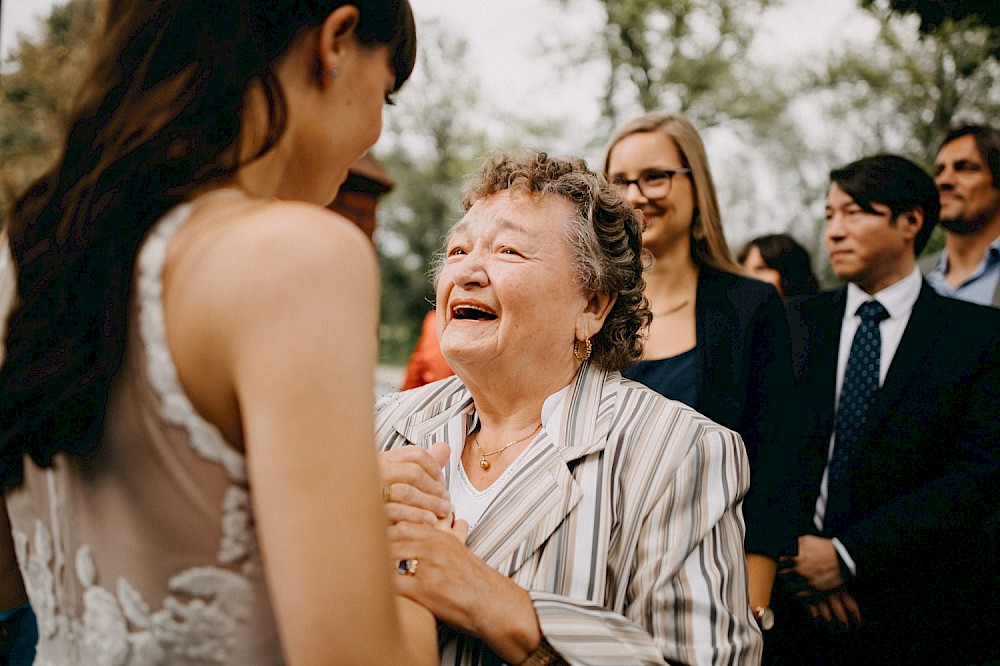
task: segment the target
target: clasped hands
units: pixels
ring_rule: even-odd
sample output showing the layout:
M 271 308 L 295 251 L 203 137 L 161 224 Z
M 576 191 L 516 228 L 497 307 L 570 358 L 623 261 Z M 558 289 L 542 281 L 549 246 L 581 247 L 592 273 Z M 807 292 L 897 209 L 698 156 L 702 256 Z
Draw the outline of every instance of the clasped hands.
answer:
M 806 604 L 811 616 L 830 624 L 835 621 L 845 628 L 861 623 L 861 613 L 857 602 L 844 587 L 845 581 L 843 577 L 837 552 L 832 540 L 814 535 L 803 535 L 798 538 L 798 554 L 792 557 L 784 556 L 779 559 L 779 574 L 789 586 L 797 590 L 796 595 Z
M 441 621 L 467 634 L 479 637 L 509 661 L 519 662 L 525 654 L 511 636 L 523 636 L 530 650 L 540 639 L 531 597 L 510 579 L 488 566 L 465 546 L 469 528 L 465 520 L 454 520 L 454 511 L 441 469 L 449 462 L 450 448 L 446 443 L 435 443 L 427 451 L 417 446 L 406 446 L 379 454 L 379 465 L 389 529 L 390 554 L 393 561 L 417 558 L 419 566 L 415 575 L 393 576 L 397 592 L 425 606 Z
M 449 462 L 450 448 L 446 443 L 435 443 L 428 451 L 416 446 L 407 446 L 379 454 L 379 468 L 383 484 L 383 498 L 390 526 L 405 522 L 450 528 L 454 512 L 441 468 Z

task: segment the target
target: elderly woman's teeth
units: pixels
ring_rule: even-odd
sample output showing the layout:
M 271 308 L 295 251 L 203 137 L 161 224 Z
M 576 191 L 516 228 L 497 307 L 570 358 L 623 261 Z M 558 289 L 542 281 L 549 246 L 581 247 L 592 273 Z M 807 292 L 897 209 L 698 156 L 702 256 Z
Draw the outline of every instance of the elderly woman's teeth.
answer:
M 454 319 L 467 320 L 491 320 L 496 319 L 496 315 L 488 311 L 473 306 L 465 305 L 453 307 L 452 316 Z

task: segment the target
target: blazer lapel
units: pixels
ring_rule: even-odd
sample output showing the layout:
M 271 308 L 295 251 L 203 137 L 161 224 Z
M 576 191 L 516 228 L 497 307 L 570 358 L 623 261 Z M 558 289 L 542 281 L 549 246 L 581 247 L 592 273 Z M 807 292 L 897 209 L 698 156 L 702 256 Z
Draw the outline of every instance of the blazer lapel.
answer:
M 462 446 L 471 427 L 473 405 L 472 398 L 465 386 L 455 379 L 455 390 L 429 403 L 424 407 L 405 417 L 399 419 L 392 424 L 397 433 L 410 443 L 425 449 L 437 442 L 445 442 L 451 444 L 451 463 L 443 468 L 446 486 L 451 487 L 453 465 L 456 459 L 461 460 Z
M 438 441 L 445 441 L 448 422 L 458 414 L 472 409 L 472 398 L 467 389 L 458 378 L 454 376 L 446 380 L 442 380 L 442 386 L 426 401 L 412 407 L 412 411 L 394 421 L 391 426 L 408 441 L 426 448 Z
M 870 407 L 865 430 L 862 436 L 866 438 L 875 429 L 886 420 L 888 406 L 898 404 L 899 395 L 908 384 L 913 376 L 921 370 L 921 363 L 929 349 L 933 346 L 944 320 L 938 313 L 936 301 L 940 298 L 925 281 L 910 316 L 881 388 L 876 392 Z
M 824 461 L 828 453 L 829 439 L 834 427 L 836 404 L 836 385 L 838 357 L 842 325 L 846 304 L 846 288 L 831 292 L 828 303 L 818 312 L 810 313 L 816 318 L 812 330 L 816 338 L 813 344 L 817 353 L 812 353 L 807 361 L 816 364 L 814 378 L 818 409 L 818 440 Z
M 581 499 L 582 491 L 570 473 L 555 444 L 547 433 L 542 433 L 524 454 L 530 456 L 495 498 L 469 536 L 467 544 L 472 551 L 489 565 L 510 576 L 544 543 Z
M 579 458 L 604 449 L 612 422 L 615 391 L 604 391 L 608 374 L 584 364 L 565 399 L 559 428 L 560 446 L 556 443 L 548 432 L 543 431 L 525 452 L 528 457 L 487 509 L 480 522 L 470 535 L 468 543 L 473 552 L 491 566 L 510 576 L 529 560 L 583 500 L 589 507 L 592 497 L 584 498 L 584 490 L 570 469 Z M 598 557 L 606 557 L 606 548 L 599 549 Z M 600 520 L 601 526 L 608 526 L 610 520 Z M 585 572 L 591 567 L 580 567 Z
M 713 269 L 703 268 L 699 276 L 696 293 L 696 352 L 698 377 L 696 403 L 693 407 L 701 411 L 705 410 L 704 396 L 709 392 L 706 387 L 711 386 L 731 386 L 735 384 L 736 369 L 731 367 L 732 363 L 731 355 L 724 345 L 728 343 L 733 335 L 732 326 L 733 318 L 725 292 L 718 283 L 718 277 Z

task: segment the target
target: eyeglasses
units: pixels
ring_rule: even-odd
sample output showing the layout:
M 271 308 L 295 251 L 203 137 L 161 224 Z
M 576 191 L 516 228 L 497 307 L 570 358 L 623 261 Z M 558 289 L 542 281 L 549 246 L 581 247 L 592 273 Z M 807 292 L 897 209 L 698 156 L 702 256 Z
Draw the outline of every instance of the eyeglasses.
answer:
M 691 173 L 691 169 L 686 168 L 678 169 L 649 169 L 642 171 L 637 179 L 627 179 L 617 176 L 611 180 L 611 184 L 619 190 L 622 194 L 626 193 L 630 185 L 635 184 L 643 196 L 650 199 L 661 198 L 667 196 L 671 190 L 672 180 L 675 175 Z

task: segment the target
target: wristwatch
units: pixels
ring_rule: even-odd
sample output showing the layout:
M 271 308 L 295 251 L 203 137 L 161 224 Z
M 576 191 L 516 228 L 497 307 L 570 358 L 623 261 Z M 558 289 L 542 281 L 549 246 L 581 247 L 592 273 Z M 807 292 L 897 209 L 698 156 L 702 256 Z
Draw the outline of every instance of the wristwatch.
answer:
M 523 660 L 518 666 L 552 666 L 566 664 L 562 657 L 555 651 L 544 636 L 538 646 L 532 650 L 524 661 Z
M 762 631 L 767 631 L 773 628 L 775 620 L 773 610 L 769 607 L 761 607 L 763 606 L 752 609 L 753 616 L 759 627 Z

